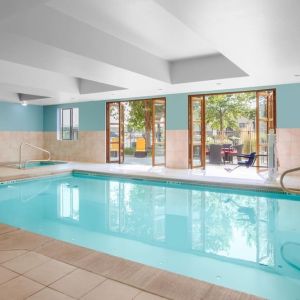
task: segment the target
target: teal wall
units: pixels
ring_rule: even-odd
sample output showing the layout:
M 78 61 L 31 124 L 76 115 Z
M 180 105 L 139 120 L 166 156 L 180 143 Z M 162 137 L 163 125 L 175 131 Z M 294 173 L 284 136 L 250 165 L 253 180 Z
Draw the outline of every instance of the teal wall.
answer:
M 300 84 L 290 84 L 288 85 L 281 85 L 277 86 L 277 128 L 300 128 Z
M 251 90 L 256 90 L 276 88 L 277 96 L 277 128 L 300 128 L 300 84 L 288 84 L 286 85 L 268 86 L 260 87 L 244 88 L 216 91 L 218 92 L 227 92 Z M 44 131 L 56 131 L 56 114 L 57 108 L 66 107 L 79 107 L 80 130 L 105 130 L 105 101 L 96 101 L 92 102 L 49 106 L 44 106 Z M 174 94 L 136 98 L 122 99 L 125 100 L 132 100 L 156 98 L 166 97 L 166 126 L 167 130 L 184 130 L 188 129 L 188 95 L 197 94 L 202 94 L 196 92 L 194 93 L 188 93 Z M 206 94 L 215 93 L 217 92 L 215 91 L 201 92 Z M 115 100 L 119 102 L 123 100 Z
M 75 107 L 79 108 L 79 130 L 84 131 L 96 131 L 105 130 L 105 101 L 92 101 L 94 102 L 89 102 L 73 103 L 60 105 L 44 106 L 44 110 L 43 114 L 44 118 L 44 131 L 48 132 L 57 130 L 57 110 L 60 108 L 71 108 Z
M 23 106 L 18 103 L 0 102 L 0 131 L 43 131 L 43 107 L 41 106 L 33 105 Z
M 188 94 L 173 94 L 171 95 L 166 95 L 166 129 L 169 130 L 179 130 L 188 129 Z
M 277 128 L 300 128 L 300 84 L 286 84 L 284 85 L 246 88 L 215 91 L 202 92 L 202 94 L 206 94 L 239 91 L 246 91 L 268 89 L 276 89 L 277 122 Z M 166 95 L 167 101 L 167 130 L 182 130 L 188 128 L 188 108 L 187 104 L 188 100 L 188 95 L 201 94 L 196 92 L 197 93 L 182 94 Z
M 92 101 L 90 102 L 84 102 L 59 105 L 45 106 L 29 105 L 25 107 L 17 103 L 0 102 L 0 131 L 56 131 L 57 127 L 57 109 L 67 107 L 79 107 L 79 118 L 80 130 L 85 131 L 96 131 L 105 130 L 105 111 L 106 101 Z M 300 128 L 300 84 L 289 84 L 287 85 L 282 85 L 262 87 L 258 87 L 230 90 L 218 91 L 225 92 L 261 89 L 276 88 L 277 94 L 277 128 Z M 158 96 L 154 98 L 166 97 L 167 130 L 186 130 L 188 127 L 188 93 L 173 94 Z M 216 91 L 205 92 L 206 94 L 213 93 Z M 142 97 L 146 99 L 154 97 Z

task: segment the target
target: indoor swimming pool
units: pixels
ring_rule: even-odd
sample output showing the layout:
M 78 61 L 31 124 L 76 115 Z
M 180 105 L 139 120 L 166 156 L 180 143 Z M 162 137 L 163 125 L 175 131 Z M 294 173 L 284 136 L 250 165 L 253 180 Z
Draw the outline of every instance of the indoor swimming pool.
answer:
M 19 227 L 23 229 L 141 263 L 269 299 L 300 299 L 300 196 L 287 195 L 279 193 L 232 189 L 170 182 L 135 179 L 78 173 L 0 184 L 0 222 Z

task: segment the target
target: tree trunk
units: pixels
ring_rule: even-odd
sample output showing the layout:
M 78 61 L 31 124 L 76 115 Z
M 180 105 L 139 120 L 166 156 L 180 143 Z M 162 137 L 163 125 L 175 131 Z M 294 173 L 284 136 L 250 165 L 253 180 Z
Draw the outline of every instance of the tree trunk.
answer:
M 220 112 L 220 133 L 221 133 L 220 135 L 221 139 L 221 143 L 225 142 L 224 141 L 224 131 L 223 133 L 224 129 L 224 116 L 222 112 Z

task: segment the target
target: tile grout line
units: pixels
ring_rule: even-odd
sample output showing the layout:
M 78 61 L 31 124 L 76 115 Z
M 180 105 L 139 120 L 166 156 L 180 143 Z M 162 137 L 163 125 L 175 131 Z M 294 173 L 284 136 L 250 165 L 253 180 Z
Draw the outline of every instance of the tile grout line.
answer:
M 56 260 L 55 259 L 49 258 L 49 260 L 42 264 L 37 266 L 34 268 L 29 270 L 25 273 L 22 274 L 22 276 L 27 278 L 33 281 L 45 286 L 46 287 L 50 287 L 50 285 L 51 285 L 57 281 L 63 278 L 68 275 L 74 271 L 78 269 L 79 268 L 76 268 L 73 270 L 60 277 L 53 282 L 48 284 L 41 283 L 36 280 L 26 276 L 26 273 L 35 269 L 47 263 L 52 260 Z M 62 262 L 58 260 L 55 261 L 62 263 L 64 262 Z M 70 265 L 65 263 L 67 265 L 72 266 Z
M 140 292 L 144 292 L 148 293 L 167 299 L 173 300 L 173 299 L 154 292 L 138 286 L 131 284 L 129 284 L 125 282 L 103 274 L 99 274 L 91 270 L 87 269 L 87 266 L 78 267 L 77 265 L 70 263 L 68 263 L 62 260 L 51 257 L 47 255 L 43 255 L 53 259 L 62 262 L 71 266 L 75 267 L 76 269 L 69 273 L 69 274 L 73 272 L 77 269 L 83 270 L 102 277 L 106 279 L 95 287 L 95 288 L 102 284 L 103 283 L 108 280 L 111 280 L 140 290 Z M 89 254 L 85 255 L 84 258 L 91 254 L 90 252 Z M 95 251 L 97 252 L 95 253 L 103 253 L 101 252 Z M 68 245 L 74 245 L 68 243 Z M 94 289 L 93 287 L 93 289 L 88 292 L 90 292 Z M 86 248 L 86 249 L 90 250 L 87 248 Z M 53 281 L 52 285 L 54 283 Z M 60 278 L 61 279 L 64 277 Z
M 76 298 L 72 297 L 60 292 L 49 287 L 44 285 L 43 288 L 35 292 L 29 296 L 25 298 L 25 300 L 28 299 L 36 294 L 37 294 L 46 289 L 50 289 L 61 294 L 71 298 L 72 299 L 76 300 Z
M 7 267 L 2 264 L 0 265 L 2 266 L 9 270 L 19 274 L 22 276 L 26 277 L 26 278 L 31 279 L 25 276 L 25 273 L 32 271 L 32 270 L 45 264 L 51 260 L 51 258 L 47 256 L 43 255 L 44 256 L 48 259 L 44 262 L 40 264 L 39 264 L 36 266 L 29 269 L 23 273 L 18 273 L 20 272 L 11 269 Z M 34 251 L 28 251 L 28 252 L 22 255 L 18 256 L 11 260 L 13 260 L 29 254 L 32 253 L 34 253 L 40 255 L 42 254 L 37 253 Z
M 108 280 L 108 279 L 104 277 L 106 279 L 104 280 L 97 285 L 93 288 L 87 292 L 85 293 L 79 298 L 77 299 L 81 299 L 90 293 L 98 287 L 102 285 L 102 284 Z M 99 276 L 101 275 L 96 274 Z

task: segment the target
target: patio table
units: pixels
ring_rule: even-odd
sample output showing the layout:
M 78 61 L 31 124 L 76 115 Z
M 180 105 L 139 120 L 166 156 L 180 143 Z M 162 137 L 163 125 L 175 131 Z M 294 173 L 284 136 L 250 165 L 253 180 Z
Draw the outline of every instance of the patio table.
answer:
M 222 155 L 223 153 L 223 157 L 224 163 L 229 162 L 233 163 L 233 156 L 237 156 L 238 154 L 237 150 L 235 149 L 223 149 L 221 153 Z

